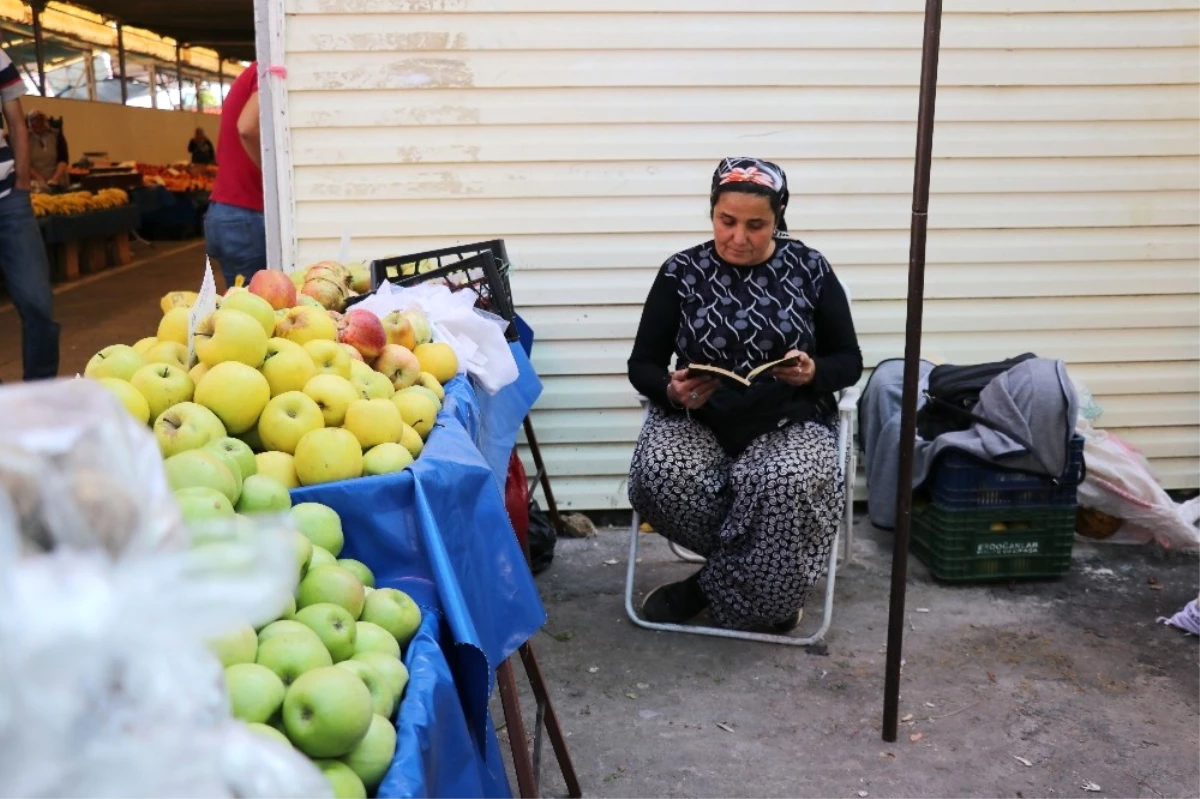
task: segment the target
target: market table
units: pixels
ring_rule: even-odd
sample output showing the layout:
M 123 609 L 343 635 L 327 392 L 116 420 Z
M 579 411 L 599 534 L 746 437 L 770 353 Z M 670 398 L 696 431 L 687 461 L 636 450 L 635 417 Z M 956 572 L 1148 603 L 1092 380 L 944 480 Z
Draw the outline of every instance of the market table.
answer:
M 40 230 L 57 277 L 73 280 L 80 276 L 82 252 L 85 272 L 95 272 L 109 265 L 124 265 L 132 262 L 129 235 L 139 227 L 141 215 L 137 206 L 131 204 L 118 207 L 70 216 L 46 216 L 38 220 Z
M 420 654 L 423 680 L 413 677 L 401 708 L 397 757 L 380 796 L 463 796 L 466 784 L 477 787 L 465 795 L 506 796 L 510 793 L 488 707 L 497 667 L 545 624 L 545 612 L 508 517 L 493 466 L 480 450 L 494 451 L 507 440 L 509 452 L 528 407 L 519 410 L 524 400 L 540 393 L 540 382 L 525 358 L 520 380 L 493 397 L 477 391 L 461 376 L 447 383 L 443 409 L 420 457 L 408 470 L 398 473 L 293 490 L 293 502 L 317 501 L 336 509 L 342 518 L 347 540 L 342 555 L 364 562 L 375 573 L 378 586 L 404 589 L 426 612 L 426 635 L 406 653 L 406 661 Z M 491 418 L 481 412 L 481 397 L 494 414 Z

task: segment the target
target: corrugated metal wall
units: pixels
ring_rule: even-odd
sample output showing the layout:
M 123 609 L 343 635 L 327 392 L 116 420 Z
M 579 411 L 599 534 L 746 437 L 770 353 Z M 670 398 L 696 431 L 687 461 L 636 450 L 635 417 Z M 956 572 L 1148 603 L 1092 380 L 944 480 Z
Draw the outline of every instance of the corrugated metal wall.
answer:
M 302 261 L 332 256 L 344 229 L 352 233 L 358 258 L 499 236 L 508 239 L 517 304 L 539 335 L 533 356 L 547 388 L 535 420 L 560 500 L 582 510 L 625 506 L 624 477 L 640 416 L 623 370 L 642 300 L 657 267 L 671 252 L 709 237 L 706 194 L 711 169 L 725 154 L 755 154 L 782 162 L 794 193 L 788 219 L 796 235 L 825 253 L 850 288 L 867 363 L 901 354 L 923 2 L 916 0 L 289 0 L 286 28 L 297 223 Z M 925 351 L 953 362 L 982 361 L 1029 351 L 1065 358 L 1106 409 L 1101 423 L 1145 449 L 1169 487 L 1200 485 L 1200 17 L 1195 0 L 960 0 L 946 6 L 930 223 Z

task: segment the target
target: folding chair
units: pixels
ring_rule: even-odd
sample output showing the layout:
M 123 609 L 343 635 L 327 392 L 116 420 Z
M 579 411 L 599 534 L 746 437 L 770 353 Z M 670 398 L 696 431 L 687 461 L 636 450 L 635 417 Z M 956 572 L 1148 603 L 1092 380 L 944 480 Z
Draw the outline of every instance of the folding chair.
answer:
M 846 488 L 844 514 L 841 528 L 836 534 L 830 554 L 821 625 L 814 635 L 802 638 L 786 635 L 747 632 L 701 625 L 687 625 L 651 622 L 639 617 L 634 605 L 635 576 L 640 540 L 640 518 L 635 510 L 632 515 L 629 557 L 627 567 L 625 594 L 626 613 L 635 624 L 646 629 L 694 634 L 797 646 L 812 644 L 823 638 L 831 623 L 837 568 L 839 564 L 839 541 L 843 542 L 844 549 L 840 562 L 843 566 L 852 559 L 854 482 L 857 470 L 857 451 L 854 441 L 859 393 L 858 387 L 851 387 L 839 393 L 838 412 L 838 443 L 839 463 Z M 705 563 L 704 558 L 670 542 L 671 551 L 681 560 L 694 563 Z M 643 426 L 648 415 L 648 399 L 638 396 L 643 412 Z M 850 295 L 846 289 L 847 301 Z

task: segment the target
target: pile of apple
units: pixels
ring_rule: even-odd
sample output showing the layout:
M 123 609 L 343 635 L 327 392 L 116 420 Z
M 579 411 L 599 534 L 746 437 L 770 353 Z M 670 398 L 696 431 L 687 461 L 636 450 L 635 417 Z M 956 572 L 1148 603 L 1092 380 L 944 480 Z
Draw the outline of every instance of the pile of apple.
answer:
M 130 345 L 115 344 L 100 351 L 88 363 L 84 374 L 104 384 L 140 421 L 152 425 L 171 475 L 214 470 L 203 454 L 205 446 L 234 438 L 256 453 L 257 474 L 270 476 L 287 488 L 400 471 L 418 458 L 444 400 L 443 384 L 458 374 L 458 359 L 449 344 L 430 341 L 430 323 L 419 310 L 395 312 L 382 319 L 362 308 L 340 313 L 356 277 L 347 267 L 324 261 L 293 278 L 276 271 L 259 271 L 245 288 L 235 286 L 219 299 L 217 310 L 199 321 L 193 336 L 195 361 L 188 359 L 189 318 L 196 294 L 176 291 L 162 298 L 163 315 L 155 335 Z M 197 485 L 191 479 L 172 482 L 173 489 Z M 234 502 L 234 492 L 216 485 Z
M 343 546 L 342 522 L 335 511 L 318 503 L 304 503 L 289 509 L 295 527 L 300 578 L 293 600 L 279 618 L 256 630 L 247 625 L 209 643 L 222 663 L 232 714 L 260 734 L 285 742 L 310 758 L 330 782 L 336 797 L 364 799 L 379 786 L 395 754 L 397 735 L 393 722 L 409 677 L 400 655 L 421 625 L 421 610 L 406 593 L 391 588 L 375 588 L 374 575 L 362 562 L 336 558 Z

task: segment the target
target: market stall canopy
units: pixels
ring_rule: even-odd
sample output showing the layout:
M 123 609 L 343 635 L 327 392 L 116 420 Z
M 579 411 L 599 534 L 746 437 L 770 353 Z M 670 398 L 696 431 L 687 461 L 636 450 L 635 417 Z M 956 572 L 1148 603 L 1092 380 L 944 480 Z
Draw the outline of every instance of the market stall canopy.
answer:
M 189 46 L 211 48 L 227 58 L 248 61 L 255 59 L 255 38 L 253 0 L 209 0 L 192 3 L 168 3 L 161 0 L 82 0 L 75 4 L 112 18 L 130 26 L 146 29 Z

